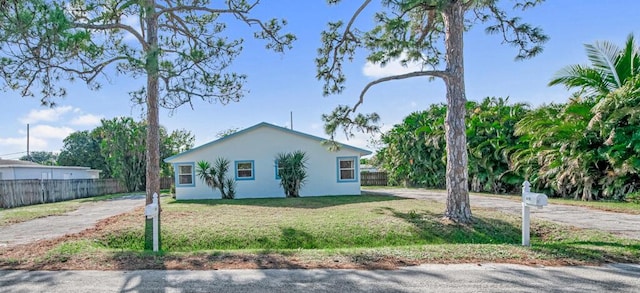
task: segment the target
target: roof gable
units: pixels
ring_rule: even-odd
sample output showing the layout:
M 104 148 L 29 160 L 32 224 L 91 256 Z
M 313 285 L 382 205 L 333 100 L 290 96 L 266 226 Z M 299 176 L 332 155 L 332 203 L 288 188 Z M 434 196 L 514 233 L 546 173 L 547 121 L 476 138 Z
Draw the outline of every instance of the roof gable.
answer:
M 238 136 L 252 131 L 262 127 L 266 127 L 280 131 L 284 133 L 316 141 L 319 143 L 326 141 L 327 139 L 305 133 L 282 127 L 271 124 L 269 123 L 263 122 L 231 134 L 221 138 L 204 144 L 181 153 L 164 159 L 165 162 L 168 162 L 189 153 L 218 144 L 222 142 L 232 140 Z M 357 152 L 361 155 L 367 155 L 371 154 L 371 151 L 356 147 L 348 145 L 343 144 L 339 144 L 341 148 L 349 149 Z

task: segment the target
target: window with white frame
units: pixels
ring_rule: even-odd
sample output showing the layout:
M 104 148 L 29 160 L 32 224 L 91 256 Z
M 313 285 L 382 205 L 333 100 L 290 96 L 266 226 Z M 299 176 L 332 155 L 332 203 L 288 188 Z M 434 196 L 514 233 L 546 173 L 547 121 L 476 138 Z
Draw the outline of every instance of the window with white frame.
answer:
M 275 160 L 275 179 L 281 179 L 280 173 L 284 167 L 283 166 L 279 160 Z
M 348 182 L 357 181 L 356 167 L 356 163 L 357 157 L 340 157 L 337 159 L 338 177 L 338 182 Z
M 177 166 L 178 176 L 178 180 L 177 184 L 180 186 L 181 185 L 194 185 L 194 165 L 192 164 L 178 164 Z
M 236 180 L 252 180 L 255 178 L 254 173 L 254 161 L 252 160 L 247 160 L 245 161 L 235 161 L 236 176 Z

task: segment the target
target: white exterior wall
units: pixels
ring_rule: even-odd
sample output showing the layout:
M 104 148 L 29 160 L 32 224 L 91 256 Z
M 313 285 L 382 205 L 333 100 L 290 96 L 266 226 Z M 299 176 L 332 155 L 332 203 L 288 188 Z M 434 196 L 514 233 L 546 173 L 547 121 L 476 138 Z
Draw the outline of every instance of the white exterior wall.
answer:
M 40 179 L 99 179 L 99 170 L 90 170 L 86 168 L 60 167 L 54 166 L 55 167 L 37 166 L 9 166 L 7 167 L 0 167 L 0 171 L 2 174 L 2 180 Z
M 317 140 L 265 126 L 261 126 L 243 133 L 239 133 L 228 139 L 216 142 L 211 145 L 189 151 L 169 161 L 175 166 L 182 164 L 194 164 L 194 174 L 198 161 L 206 160 L 212 163 L 219 157 L 227 158 L 231 162 L 228 175 L 235 178 L 235 161 L 253 160 L 254 164 L 254 180 L 236 180 L 236 198 L 252 198 L 285 197 L 283 189 L 279 184 L 280 180 L 275 178 L 275 158 L 278 153 L 300 150 L 306 152 L 308 158 L 307 165 L 308 177 L 300 192 L 300 196 L 345 195 L 360 194 L 359 161 L 360 154 L 355 150 L 344 148 L 336 152 L 331 152 Z M 176 167 L 176 199 L 217 199 L 221 197 L 219 191 L 214 191 L 201 180 L 194 175 L 195 186 L 182 187 L 177 183 L 178 171 Z M 355 175 L 357 180 L 350 182 L 338 182 L 337 157 L 355 157 L 356 166 Z

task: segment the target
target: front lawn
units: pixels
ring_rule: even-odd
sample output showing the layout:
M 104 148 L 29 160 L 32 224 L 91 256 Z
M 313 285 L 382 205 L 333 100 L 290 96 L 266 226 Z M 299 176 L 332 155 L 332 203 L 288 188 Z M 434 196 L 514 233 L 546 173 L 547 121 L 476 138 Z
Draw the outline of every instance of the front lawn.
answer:
M 497 262 L 552 265 L 557 264 L 589 264 L 611 262 L 640 262 L 640 241 L 620 238 L 607 233 L 572 228 L 534 219 L 532 226 L 532 248 L 520 246 L 520 217 L 485 209 L 474 208 L 475 223 L 468 225 L 460 225 L 442 220 L 443 205 L 436 202 L 379 195 L 348 196 L 283 199 L 212 200 L 206 201 L 176 201 L 168 197 L 162 197 L 162 254 L 142 252 L 144 222 L 141 217 L 142 209 L 102 221 L 97 228 L 60 239 L 40 242 L 36 245 L 0 250 L 0 268 L 23 269 L 43 268 L 51 269 L 141 269 L 286 268 L 331 267 L 392 268 L 396 266 L 424 263 Z

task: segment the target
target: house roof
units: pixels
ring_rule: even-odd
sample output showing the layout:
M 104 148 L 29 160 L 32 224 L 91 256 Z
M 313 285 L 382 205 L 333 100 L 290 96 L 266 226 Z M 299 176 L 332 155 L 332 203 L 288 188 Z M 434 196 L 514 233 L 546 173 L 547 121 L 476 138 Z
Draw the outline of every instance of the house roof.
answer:
M 89 167 L 73 166 L 57 166 L 43 165 L 28 161 L 16 160 L 6 160 L 0 159 L 0 168 L 36 168 L 59 169 L 82 170 L 90 171 L 94 171 L 101 172 L 101 170 L 94 170 Z
M 328 140 L 327 139 L 305 133 L 263 122 L 252 126 L 221 138 L 204 144 L 176 155 L 164 159 L 165 162 L 167 162 L 180 157 L 184 155 L 200 149 L 204 148 L 229 140 L 233 139 L 237 136 L 251 131 L 262 127 L 266 127 L 305 138 L 317 141 L 321 143 Z M 339 144 L 340 148 L 349 149 L 360 153 L 360 155 L 368 155 L 372 153 L 371 151 L 356 147 L 348 145 L 343 144 Z
M 28 161 L 16 160 L 10 160 L 0 159 L 0 166 L 40 166 L 39 164 L 32 162 Z

